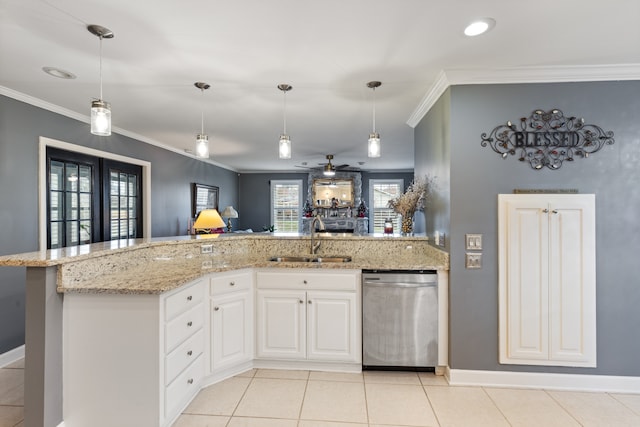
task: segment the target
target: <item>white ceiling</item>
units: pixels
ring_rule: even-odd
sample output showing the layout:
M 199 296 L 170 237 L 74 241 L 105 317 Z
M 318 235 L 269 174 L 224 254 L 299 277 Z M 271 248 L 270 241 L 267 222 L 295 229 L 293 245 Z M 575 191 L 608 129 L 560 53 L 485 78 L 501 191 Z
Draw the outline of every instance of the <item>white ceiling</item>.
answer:
M 535 69 L 544 74 L 545 68 L 640 64 L 640 0 L 325 0 L 107 0 L 0 0 L 0 86 L 86 117 L 91 99 L 99 97 L 99 39 L 86 30 L 87 24 L 98 24 L 113 30 L 115 38 L 103 41 L 104 99 L 112 104 L 114 129 L 181 152 L 192 149 L 203 109 L 211 146 L 211 160 L 238 171 L 296 170 L 303 161 L 312 166 L 324 160 L 326 154 L 335 154 L 334 164 L 362 165 L 365 170 L 400 170 L 413 168 L 413 130 L 407 123 L 443 70 Z M 365 83 L 379 79 L 383 85 L 376 90 L 377 130 L 382 136 L 383 150 L 381 159 L 366 158 L 366 141 L 372 127 L 372 92 Z M 277 159 L 277 142 L 283 127 L 283 94 L 275 87 L 282 82 L 294 87 L 287 95 L 287 130 L 293 142 L 293 159 L 285 161 Z M 467 23 L 478 17 L 493 17 L 497 23 L 492 32 L 473 38 L 465 37 L 462 32 Z M 78 75 L 75 80 L 62 80 L 43 73 L 43 66 L 55 66 Z M 192 84 L 199 80 L 212 86 L 203 94 Z

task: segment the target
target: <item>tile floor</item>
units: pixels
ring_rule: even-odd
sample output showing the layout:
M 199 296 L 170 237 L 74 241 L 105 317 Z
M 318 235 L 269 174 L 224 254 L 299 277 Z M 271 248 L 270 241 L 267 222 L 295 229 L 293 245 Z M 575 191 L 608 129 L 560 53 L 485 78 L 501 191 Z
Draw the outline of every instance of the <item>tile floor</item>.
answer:
M 260 369 L 247 372 L 202 390 L 176 422 L 173 427 L 359 427 L 452 426 L 476 427 L 487 426 L 613 426 L 640 426 L 640 394 L 618 394 L 449 386 L 443 378 L 427 373 L 365 371 L 361 374 L 299 371 L 284 371 Z M 23 427 L 23 362 L 19 361 L 0 370 L 0 427 Z

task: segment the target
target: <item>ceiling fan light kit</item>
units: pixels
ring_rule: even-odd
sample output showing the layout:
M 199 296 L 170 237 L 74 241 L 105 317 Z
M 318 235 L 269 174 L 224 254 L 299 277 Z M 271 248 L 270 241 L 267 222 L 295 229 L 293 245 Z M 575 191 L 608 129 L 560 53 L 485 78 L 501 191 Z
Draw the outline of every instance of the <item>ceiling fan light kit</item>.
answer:
M 368 143 L 368 157 L 372 158 L 381 157 L 381 145 L 380 136 L 378 132 L 376 132 L 376 116 L 375 93 L 375 89 L 381 86 L 382 83 L 379 81 L 371 81 L 367 83 L 367 87 L 371 88 L 373 92 L 373 125 L 372 127 L 373 129 L 369 136 Z
M 208 135 L 204 133 L 204 106 L 201 110 L 201 132 L 196 136 L 195 151 L 197 157 L 204 158 L 209 158 L 210 153 L 209 146 Z M 197 82 L 193 84 L 196 88 L 200 89 L 204 96 L 204 91 L 210 88 L 209 84 L 202 82 Z
M 87 30 L 91 33 L 99 38 L 100 42 L 100 50 L 99 54 L 100 60 L 100 97 L 91 102 L 91 113 L 90 117 L 91 131 L 92 134 L 100 136 L 107 136 L 111 135 L 111 111 L 110 104 L 103 100 L 102 64 L 102 40 L 105 38 L 109 39 L 114 37 L 114 33 L 110 30 L 99 25 L 88 25 Z
M 287 133 L 286 128 L 286 93 L 292 89 L 292 86 L 285 84 L 280 84 L 276 87 L 283 92 L 284 99 L 283 108 L 283 132 L 280 136 L 279 145 L 279 159 L 291 159 L 292 151 L 291 142 L 290 138 Z

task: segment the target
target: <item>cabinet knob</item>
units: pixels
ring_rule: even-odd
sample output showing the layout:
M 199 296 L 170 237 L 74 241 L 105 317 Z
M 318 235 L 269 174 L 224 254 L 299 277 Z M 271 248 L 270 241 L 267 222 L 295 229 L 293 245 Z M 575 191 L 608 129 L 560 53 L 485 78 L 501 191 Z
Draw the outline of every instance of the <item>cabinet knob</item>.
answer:
M 544 208 L 542 212 L 544 213 L 548 213 L 549 211 L 549 210 L 545 208 L 545 210 Z
M 231 286 L 235 286 L 235 282 L 230 282 L 229 285 Z
M 191 301 L 193 299 L 192 295 L 189 295 L 187 298 L 188 301 Z
M 303 300 L 299 300 L 299 303 L 302 304 L 305 302 Z
M 312 304 L 312 301 L 310 300 L 309 299 L 308 304 Z
M 219 307 L 217 305 L 215 308 L 214 306 L 214 311 L 219 311 Z
M 306 284 L 307 284 L 307 280 L 303 280 L 303 283 Z
M 554 214 L 558 214 L 558 210 L 555 210 L 555 209 L 551 212 Z
M 191 327 L 193 324 L 192 320 L 191 322 L 190 320 L 187 324 L 188 327 Z
M 193 384 L 194 381 L 193 378 L 191 378 L 187 381 L 188 383 L 189 384 Z
M 192 356 L 193 352 L 194 351 L 189 350 L 187 353 L 187 356 Z

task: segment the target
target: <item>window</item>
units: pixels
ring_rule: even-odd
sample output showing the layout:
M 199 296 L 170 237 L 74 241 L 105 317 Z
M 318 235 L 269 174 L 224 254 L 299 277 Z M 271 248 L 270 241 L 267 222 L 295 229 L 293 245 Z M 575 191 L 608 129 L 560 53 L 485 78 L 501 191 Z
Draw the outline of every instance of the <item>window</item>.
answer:
M 52 249 L 110 240 L 142 237 L 142 226 L 141 167 L 74 152 L 47 147 L 47 248 Z
M 283 232 L 299 232 L 301 228 L 302 206 L 302 180 L 271 180 L 271 223 L 275 228 L 276 231 Z
M 404 189 L 404 181 L 401 179 L 386 180 L 376 179 L 369 180 L 369 191 L 371 202 L 369 214 L 370 216 L 370 231 L 374 233 L 384 233 L 384 222 L 386 218 L 391 218 L 394 225 L 394 232 L 399 232 L 401 225 L 401 216 L 395 213 L 392 209 L 387 206 L 389 200 L 397 197 L 403 193 Z

